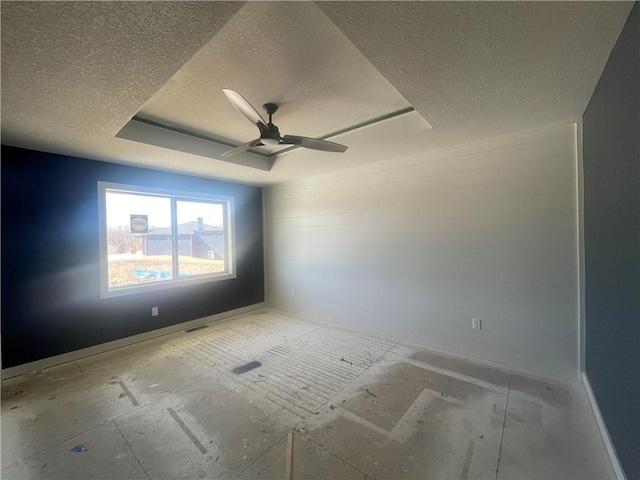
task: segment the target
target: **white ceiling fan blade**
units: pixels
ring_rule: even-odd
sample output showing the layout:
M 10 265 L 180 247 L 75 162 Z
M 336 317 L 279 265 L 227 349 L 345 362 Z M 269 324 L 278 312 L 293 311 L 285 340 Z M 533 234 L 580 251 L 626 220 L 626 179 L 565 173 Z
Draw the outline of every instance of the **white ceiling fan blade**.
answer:
M 228 99 L 240 113 L 244 115 L 248 119 L 255 125 L 263 124 L 266 129 L 266 122 L 250 103 L 239 93 L 237 91 L 230 89 L 222 89 Z
M 348 148 L 347 146 L 332 142 L 308 137 L 289 135 L 285 135 L 282 139 L 282 144 L 286 144 L 295 145 L 311 149 L 332 152 L 345 152 Z
M 229 157 L 237 154 L 247 150 L 252 147 L 261 146 L 263 145 L 260 139 L 256 139 L 241 145 L 230 150 L 222 154 L 221 157 Z

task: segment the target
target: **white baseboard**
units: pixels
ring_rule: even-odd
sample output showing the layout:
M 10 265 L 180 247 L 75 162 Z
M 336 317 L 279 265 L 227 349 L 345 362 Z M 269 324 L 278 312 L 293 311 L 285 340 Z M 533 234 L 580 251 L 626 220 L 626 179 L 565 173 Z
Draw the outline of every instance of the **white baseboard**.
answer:
M 48 368 L 77 360 L 134 344 L 150 340 L 162 336 L 178 332 L 214 322 L 218 322 L 232 317 L 263 308 L 265 303 L 260 303 L 213 315 L 185 322 L 136 335 L 58 355 L 16 366 L 3 369 L 1 373 L 2 380 L 4 380 L 43 369 Z
M 626 480 L 626 476 L 623 470 L 618 457 L 602 415 L 589 381 L 586 372 L 582 372 L 582 376 L 583 384 L 585 389 L 603 439 L 617 479 L 620 480 Z

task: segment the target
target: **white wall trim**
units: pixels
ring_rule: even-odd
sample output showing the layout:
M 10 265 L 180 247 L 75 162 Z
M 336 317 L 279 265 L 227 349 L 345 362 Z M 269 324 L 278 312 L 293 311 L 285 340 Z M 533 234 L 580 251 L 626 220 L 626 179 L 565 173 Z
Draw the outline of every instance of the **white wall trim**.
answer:
M 264 304 L 268 304 L 268 288 L 267 279 L 268 275 L 267 250 L 267 220 L 266 199 L 266 195 L 265 188 L 261 188 L 262 202 L 262 228 L 263 250 L 263 286 Z
M 583 127 L 582 118 L 575 124 L 576 132 L 576 147 L 577 185 L 577 228 L 578 238 L 577 238 L 579 286 L 579 293 L 578 297 L 579 305 L 579 360 L 580 372 L 586 372 L 586 311 L 585 288 L 585 249 L 584 226 L 584 176 L 583 153 Z
M 593 391 L 590 384 L 587 374 L 583 371 L 582 376 L 583 384 L 587 394 L 590 403 L 603 440 L 604 442 L 617 479 L 622 480 L 626 480 L 626 476 L 621 465 L 614 446 L 603 418 Z
M 263 308 L 265 303 L 260 303 L 185 322 L 132 336 L 54 356 L 20 365 L 3 369 L 1 373 L 2 380 L 8 379 L 38 370 L 48 368 L 106 352 L 112 350 L 132 345 L 209 323 L 218 322 L 239 315 Z

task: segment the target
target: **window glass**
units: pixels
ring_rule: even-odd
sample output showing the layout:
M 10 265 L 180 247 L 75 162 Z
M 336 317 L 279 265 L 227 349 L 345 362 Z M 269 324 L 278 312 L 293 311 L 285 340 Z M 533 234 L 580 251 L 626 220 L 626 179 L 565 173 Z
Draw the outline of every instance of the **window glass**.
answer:
M 235 257 L 233 237 L 233 201 L 229 197 L 181 192 L 98 182 L 100 214 L 101 298 L 130 294 L 158 288 L 169 288 L 180 285 L 235 278 Z
M 108 263 L 108 287 L 112 288 L 168 280 L 173 278 L 173 266 L 171 219 L 171 198 L 107 191 L 106 196 Z M 142 221 L 146 218 L 148 224 L 146 229 L 137 226 L 143 233 L 136 232 L 136 227 L 131 227 L 132 216 Z
M 223 204 L 187 201 L 177 201 L 178 251 L 178 267 L 179 277 L 225 272 L 225 264 L 226 252 L 224 222 L 224 209 Z

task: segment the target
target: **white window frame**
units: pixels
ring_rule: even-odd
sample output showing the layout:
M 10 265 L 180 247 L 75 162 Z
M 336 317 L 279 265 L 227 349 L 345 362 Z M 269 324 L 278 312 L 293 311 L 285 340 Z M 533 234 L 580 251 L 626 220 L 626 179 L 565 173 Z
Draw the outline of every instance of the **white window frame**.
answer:
M 235 214 L 233 197 L 173 190 L 135 185 L 122 184 L 98 181 L 99 250 L 100 256 L 100 293 L 101 299 L 137 294 L 225 280 L 236 278 L 236 253 L 234 219 Z M 177 220 L 176 201 L 194 201 L 222 203 L 224 207 L 225 258 L 226 272 L 168 279 L 158 282 L 110 288 L 108 282 L 108 252 L 106 204 L 106 191 L 116 191 L 124 193 L 167 197 L 171 199 L 171 224 L 173 240 L 173 250 L 174 264 L 178 261 L 177 254 Z

